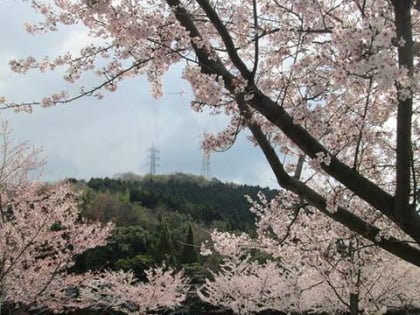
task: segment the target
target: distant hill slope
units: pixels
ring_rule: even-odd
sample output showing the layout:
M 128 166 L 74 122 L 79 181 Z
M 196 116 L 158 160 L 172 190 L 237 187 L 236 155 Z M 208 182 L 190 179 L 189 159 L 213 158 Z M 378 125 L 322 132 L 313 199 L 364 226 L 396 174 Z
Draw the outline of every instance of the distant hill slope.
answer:
M 77 262 L 73 269 L 74 272 L 84 272 L 90 270 L 111 269 L 116 270 L 120 269 L 131 270 L 141 279 L 144 275 L 144 269 L 163 262 L 176 267 L 182 267 L 195 282 L 201 282 L 209 267 L 215 269 L 218 265 L 218 257 L 203 257 L 198 255 L 200 244 L 209 238 L 210 232 L 214 228 L 224 231 L 254 231 L 255 218 L 249 210 L 249 204 L 243 195 L 248 195 L 255 198 L 260 190 L 269 198 L 277 194 L 275 190 L 253 186 L 224 183 L 216 179 L 207 180 L 203 177 L 184 174 L 141 176 L 130 174 L 124 174 L 116 178 L 92 178 L 88 182 L 71 180 L 75 189 L 82 193 L 82 216 L 89 220 L 98 220 L 105 223 L 113 220 L 116 226 L 106 246 L 90 250 L 77 257 Z
M 115 193 L 128 193 L 130 203 L 139 203 L 144 207 L 151 209 L 158 208 L 169 210 L 175 210 L 186 215 L 192 219 L 208 226 L 215 221 L 224 221 L 229 229 L 234 230 L 242 230 L 252 228 L 254 224 L 254 216 L 249 210 L 249 204 L 244 196 L 248 195 L 255 198 L 260 190 L 269 198 L 273 198 L 278 191 L 267 188 L 263 188 L 258 186 L 240 185 L 232 183 L 224 183 L 216 179 L 208 180 L 201 176 L 179 173 L 169 175 L 140 176 L 132 174 L 123 174 L 114 179 L 106 178 L 93 178 L 87 182 L 88 187 L 96 191 Z

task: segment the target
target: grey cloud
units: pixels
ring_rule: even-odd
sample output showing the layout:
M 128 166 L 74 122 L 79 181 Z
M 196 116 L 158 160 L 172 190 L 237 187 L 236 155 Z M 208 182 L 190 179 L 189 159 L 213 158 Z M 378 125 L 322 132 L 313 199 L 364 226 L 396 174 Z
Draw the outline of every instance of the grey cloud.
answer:
M 48 162 L 45 172 L 45 179 L 54 180 L 64 177 L 88 178 L 94 176 L 111 176 L 117 173 L 130 171 L 142 174 L 148 172 L 148 149 L 154 144 L 160 151 L 160 160 L 159 173 L 183 172 L 196 174 L 200 172 L 202 153 L 200 149 L 200 138 L 203 131 L 220 131 L 228 121 L 227 117 L 195 113 L 190 109 L 191 93 L 187 82 L 181 80 L 181 65 L 176 65 L 165 77 L 165 95 L 157 100 L 151 97 L 148 82 L 142 77 L 121 83 L 117 92 L 107 94 L 103 100 L 99 101 L 89 98 L 82 99 L 72 104 L 45 109 L 35 109 L 32 115 L 21 113 L 5 112 L 0 115 L 0 119 L 8 119 L 14 129 L 13 138 L 15 142 L 28 140 L 36 146 L 42 146 L 48 158 Z M 35 38 L 25 34 L 21 27 L 25 20 L 35 20 L 27 3 L 6 0 L 0 2 L 0 28 L 9 30 L 5 33 L 0 50 L 0 93 L 17 100 L 34 100 L 66 87 L 59 73 L 40 74 L 32 73 L 22 76 L 11 73 L 8 69 L 7 60 L 12 57 L 22 57 L 33 52 L 40 56 L 63 48 L 65 38 L 74 39 L 69 32 L 55 34 L 45 37 L 41 36 Z M 212 175 L 222 180 L 276 187 L 271 172 L 260 151 L 241 136 L 235 146 L 229 151 L 222 153 L 214 153 L 211 157 Z M 187 92 L 183 98 L 179 93 L 183 90 Z M 85 83 L 92 83 L 88 75 Z

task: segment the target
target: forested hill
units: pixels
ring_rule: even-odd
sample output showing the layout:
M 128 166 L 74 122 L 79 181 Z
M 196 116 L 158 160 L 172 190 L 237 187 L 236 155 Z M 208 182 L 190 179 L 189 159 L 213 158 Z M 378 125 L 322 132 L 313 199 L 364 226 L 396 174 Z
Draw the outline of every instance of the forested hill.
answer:
M 269 198 L 275 195 L 276 191 L 256 186 L 240 185 L 229 183 L 223 183 L 216 179 L 207 180 L 203 177 L 181 174 L 168 175 L 140 176 L 125 173 L 117 178 L 93 178 L 88 181 L 69 180 L 82 195 L 82 216 L 91 220 L 98 220 L 104 223 L 111 221 L 116 225 L 106 246 L 90 250 L 78 257 L 74 272 L 84 272 L 88 270 L 115 269 L 133 270 L 138 278 L 142 279 L 144 269 L 163 262 L 173 266 L 183 268 L 194 281 L 199 282 L 204 278 L 208 267 L 217 268 L 218 259 L 198 256 L 198 250 L 202 242 L 209 238 L 209 233 L 215 228 L 226 231 L 253 231 L 255 221 L 244 194 L 255 198 L 260 190 Z
M 201 176 L 178 173 L 171 175 L 140 176 L 132 174 L 121 174 L 116 179 L 104 178 L 93 178 L 87 182 L 88 187 L 96 191 L 124 194 L 128 197 L 129 202 L 133 204 L 140 203 L 143 207 L 151 209 L 161 209 L 167 211 L 175 211 L 185 214 L 194 221 L 208 226 L 215 222 L 224 225 L 230 230 L 243 230 L 252 227 L 255 219 L 249 209 L 249 204 L 244 196 L 248 195 L 255 198 L 260 191 L 270 198 L 276 194 L 275 190 L 257 186 L 241 185 L 230 183 L 224 183 L 216 179 L 208 180 Z

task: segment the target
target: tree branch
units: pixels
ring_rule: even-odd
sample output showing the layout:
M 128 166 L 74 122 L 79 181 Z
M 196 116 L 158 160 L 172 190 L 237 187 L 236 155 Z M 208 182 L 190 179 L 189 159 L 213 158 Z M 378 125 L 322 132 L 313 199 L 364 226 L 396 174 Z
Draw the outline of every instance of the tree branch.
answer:
M 301 126 L 294 124 L 292 117 L 281 107 L 262 92 L 255 86 L 249 89 L 254 93 L 253 97 L 248 103 L 275 125 L 304 152 L 311 158 L 315 158 L 317 153 L 322 152 L 326 154 L 330 157 L 331 161 L 330 165 L 322 164 L 323 170 L 372 206 L 380 211 L 398 225 L 404 231 L 420 244 L 420 231 L 417 226 L 420 226 L 420 217 L 412 215 L 409 220 L 401 220 L 395 216 L 393 210 L 394 198 L 374 183 L 342 162 L 334 156 L 319 142 Z M 412 208 L 409 204 L 407 207 Z
M 331 161 L 329 165 L 322 164 L 323 170 L 342 184 L 355 194 L 388 217 L 417 242 L 420 243 L 420 220 L 419 216 L 413 217 L 409 223 L 400 221 L 394 216 L 393 207 L 394 198 L 374 183 L 330 154 L 327 149 L 306 130 L 302 127 L 293 123 L 292 117 L 280 106 L 254 85 L 249 83 L 247 93 L 252 94 L 252 98 L 246 102 L 276 126 L 307 155 L 313 159 L 317 153 L 322 152 L 330 156 Z M 326 210 L 326 199 L 301 182 L 289 176 L 286 172 L 270 144 L 261 130 L 257 125 L 249 125 L 257 133 L 253 136 L 260 140 L 259 144 L 276 175 L 278 181 L 281 186 L 301 196 L 312 205 L 333 219 L 339 222 L 397 256 L 420 266 L 420 250 L 404 243 L 394 238 L 377 242 L 375 238 L 380 230 L 339 206 L 336 213 L 331 213 Z M 238 103 L 243 103 L 243 94 L 236 91 L 238 79 L 228 71 L 219 58 L 210 57 L 210 51 L 206 48 L 200 48 L 192 41 L 192 45 L 204 73 L 222 76 L 224 80 L 225 88 L 230 91 Z M 178 0 L 166 0 L 171 7 L 177 19 L 190 33 L 191 38 L 202 38 L 191 17 Z M 232 62 L 241 62 L 240 58 Z
M 197 2 L 200 6 L 203 9 L 213 25 L 217 30 L 223 41 L 227 49 L 228 54 L 233 64 L 237 67 L 241 74 L 243 78 L 249 81 L 252 81 L 252 75 L 245 64 L 241 59 L 238 54 L 232 39 L 228 31 L 213 8 L 207 0 L 197 0 Z
M 255 33 L 254 38 L 254 63 L 251 75 L 252 75 L 252 79 L 255 80 L 255 75 L 257 71 L 258 67 L 259 57 L 259 41 L 258 28 L 259 30 L 258 21 L 257 3 L 256 1 L 258 0 L 253 0 L 252 5 L 253 3 L 253 9 L 254 29 Z
M 342 224 L 384 249 L 420 267 L 420 250 L 401 241 L 392 237 L 387 240 L 382 239 L 378 243 L 377 237 L 380 230 L 376 227 L 366 222 L 343 207 L 338 207 L 336 212 L 331 212 L 326 209 L 326 199 L 320 195 L 308 186 L 288 175 L 273 148 L 259 126 L 251 123 L 249 127 L 254 137 L 263 151 L 266 158 L 274 172 L 279 184 L 286 189 L 291 191 L 300 196 L 313 206 L 329 217 Z

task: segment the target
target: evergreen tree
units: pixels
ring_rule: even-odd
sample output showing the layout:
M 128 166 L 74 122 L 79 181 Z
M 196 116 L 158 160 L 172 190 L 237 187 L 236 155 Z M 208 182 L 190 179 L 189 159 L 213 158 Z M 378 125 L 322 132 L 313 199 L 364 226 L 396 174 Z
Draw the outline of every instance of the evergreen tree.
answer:
M 192 226 L 190 223 L 189 225 L 186 238 L 183 247 L 181 258 L 181 262 L 184 264 L 190 264 L 194 263 L 198 261 L 196 250 L 195 251 L 194 236 Z
M 167 221 L 166 221 L 159 212 L 158 219 L 160 223 L 158 227 L 158 239 L 157 244 L 155 248 L 155 258 L 157 262 L 162 262 L 164 261 L 172 265 L 176 263 L 171 235 Z

